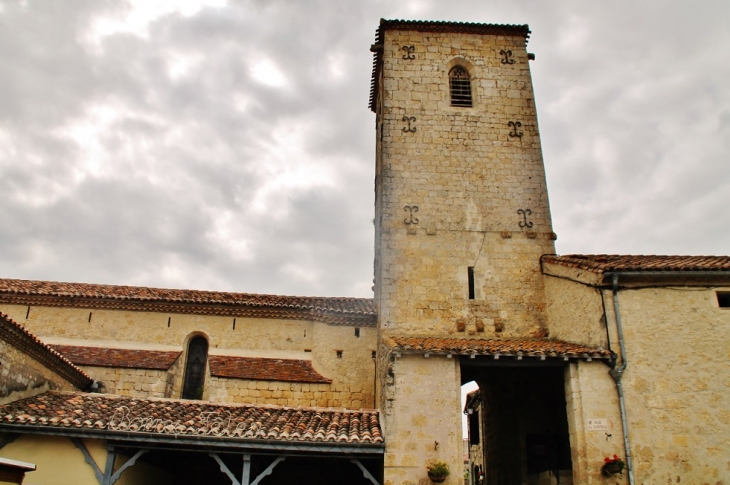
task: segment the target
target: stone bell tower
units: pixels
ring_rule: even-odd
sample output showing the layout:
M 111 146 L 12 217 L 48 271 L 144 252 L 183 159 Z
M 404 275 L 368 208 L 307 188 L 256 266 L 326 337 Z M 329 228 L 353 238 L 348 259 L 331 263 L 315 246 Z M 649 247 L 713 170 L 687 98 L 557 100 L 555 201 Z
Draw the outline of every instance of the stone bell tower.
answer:
M 463 459 L 460 392 L 461 360 L 474 340 L 549 336 L 539 256 L 554 252 L 554 240 L 526 44 L 530 32 L 528 26 L 381 20 L 372 49 L 375 55 L 370 106 L 377 116 L 375 224 L 375 301 L 377 306 L 379 340 L 376 398 L 383 415 L 386 447 L 384 485 L 427 484 L 426 467 L 436 461 L 445 461 L 453 471 L 446 484 L 460 484 Z
M 380 331 L 385 335 L 463 337 L 539 337 L 548 333 L 539 263 L 540 255 L 555 251 L 537 119 L 526 44 L 530 31 L 526 25 L 507 25 L 381 20 L 373 50 L 375 58 L 370 106 L 377 116 L 375 292 Z

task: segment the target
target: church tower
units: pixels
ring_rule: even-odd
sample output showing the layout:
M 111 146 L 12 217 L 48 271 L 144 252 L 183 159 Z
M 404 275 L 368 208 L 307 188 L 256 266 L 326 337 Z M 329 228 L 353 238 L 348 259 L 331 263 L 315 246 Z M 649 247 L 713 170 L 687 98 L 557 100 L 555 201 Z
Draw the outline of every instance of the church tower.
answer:
M 548 335 L 539 259 L 542 254 L 554 253 L 554 242 L 529 63 L 526 45 L 530 31 L 526 25 L 505 25 L 381 20 L 373 50 L 375 58 L 370 106 L 377 116 L 375 292 L 380 331 L 385 335 L 475 337 L 543 337 Z
M 426 466 L 440 460 L 453 470 L 447 484 L 460 483 L 463 464 L 460 392 L 461 383 L 475 378 L 464 374 L 462 360 L 476 357 L 472 346 L 509 338 L 534 338 L 549 336 L 540 263 L 541 254 L 554 253 L 554 242 L 532 85 L 526 44 L 530 31 L 526 25 L 509 25 L 381 20 L 372 49 L 375 55 L 370 106 L 377 116 L 375 203 L 375 300 L 378 314 L 377 403 L 382 412 L 386 446 L 384 484 L 392 485 L 423 483 Z

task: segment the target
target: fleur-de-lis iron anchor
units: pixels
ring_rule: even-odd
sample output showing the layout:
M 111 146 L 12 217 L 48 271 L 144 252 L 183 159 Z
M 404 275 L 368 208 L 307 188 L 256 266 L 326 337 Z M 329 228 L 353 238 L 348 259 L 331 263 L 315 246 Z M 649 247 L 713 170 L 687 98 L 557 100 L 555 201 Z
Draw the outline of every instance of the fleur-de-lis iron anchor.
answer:
M 517 137 L 521 139 L 523 135 L 523 131 L 518 131 L 519 128 L 522 127 L 522 123 L 518 121 L 509 121 L 508 126 L 512 128 L 512 131 L 510 131 L 509 136 L 512 137 Z
M 411 46 L 403 46 L 402 49 L 405 53 L 401 58 L 406 59 L 410 60 L 415 59 L 415 55 L 414 54 L 415 50 L 415 46 L 413 45 L 409 45 Z
M 417 224 L 419 223 L 419 219 L 415 217 L 414 218 L 414 213 L 418 212 L 419 209 L 418 206 L 413 205 L 415 206 L 405 206 L 404 209 L 407 212 L 409 212 L 409 216 L 404 219 L 405 224 Z
M 534 224 L 532 224 L 534 223 L 530 221 L 529 222 L 527 217 L 532 214 L 532 212 L 529 208 L 527 209 L 518 209 L 517 211 L 518 215 L 522 215 L 524 220 L 519 222 L 519 227 L 522 228 L 532 228 Z
M 407 127 L 403 127 L 402 130 L 404 132 L 416 132 L 416 127 L 414 126 L 416 121 L 416 117 L 412 117 L 404 116 L 402 119 L 402 121 L 407 123 Z
M 499 61 L 503 64 L 514 64 L 515 60 L 511 58 L 513 54 L 511 50 L 500 50 L 500 55 L 502 55 L 505 57 Z

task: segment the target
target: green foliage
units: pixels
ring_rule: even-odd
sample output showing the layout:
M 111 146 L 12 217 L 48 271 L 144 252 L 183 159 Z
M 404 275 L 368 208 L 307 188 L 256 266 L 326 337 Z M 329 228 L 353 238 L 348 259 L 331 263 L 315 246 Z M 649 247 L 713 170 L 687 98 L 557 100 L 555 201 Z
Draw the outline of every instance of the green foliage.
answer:
M 450 475 L 450 470 L 448 464 L 442 461 L 436 461 L 427 466 L 427 471 L 429 476 L 440 477 L 446 477 Z

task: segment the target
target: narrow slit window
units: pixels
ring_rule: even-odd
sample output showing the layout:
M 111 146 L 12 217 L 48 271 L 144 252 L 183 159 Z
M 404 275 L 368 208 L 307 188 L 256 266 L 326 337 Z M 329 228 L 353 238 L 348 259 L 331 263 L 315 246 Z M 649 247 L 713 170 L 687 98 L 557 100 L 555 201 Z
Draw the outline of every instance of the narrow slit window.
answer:
M 475 299 L 475 290 L 474 271 L 474 267 L 468 267 L 468 298 L 471 300 Z
M 720 308 L 730 308 L 730 292 L 717 292 L 716 294 L 717 296 L 718 304 Z
M 449 79 L 451 99 L 451 105 L 459 107 L 472 107 L 472 101 L 470 77 L 467 70 L 460 66 L 455 66 L 449 73 Z

